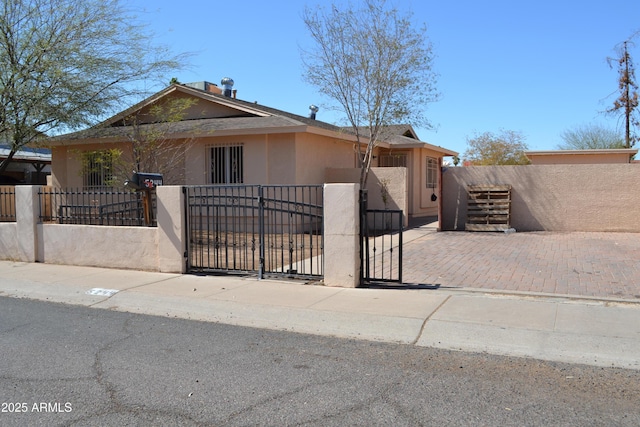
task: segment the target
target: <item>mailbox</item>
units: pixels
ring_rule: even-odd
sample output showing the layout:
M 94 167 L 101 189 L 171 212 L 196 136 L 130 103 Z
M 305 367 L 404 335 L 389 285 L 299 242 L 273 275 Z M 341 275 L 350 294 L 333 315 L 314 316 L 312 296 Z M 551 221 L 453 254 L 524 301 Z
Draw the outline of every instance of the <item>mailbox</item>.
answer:
M 129 187 L 131 187 L 137 190 L 149 190 L 159 186 L 163 185 L 163 175 L 158 173 L 152 173 L 134 172 L 132 178 L 124 184 Z
M 142 198 L 142 204 L 144 213 L 145 225 L 152 225 L 153 214 L 152 190 L 163 184 L 163 175 L 158 173 L 150 173 L 134 172 L 130 180 L 125 181 L 125 186 L 133 189 L 141 194 Z

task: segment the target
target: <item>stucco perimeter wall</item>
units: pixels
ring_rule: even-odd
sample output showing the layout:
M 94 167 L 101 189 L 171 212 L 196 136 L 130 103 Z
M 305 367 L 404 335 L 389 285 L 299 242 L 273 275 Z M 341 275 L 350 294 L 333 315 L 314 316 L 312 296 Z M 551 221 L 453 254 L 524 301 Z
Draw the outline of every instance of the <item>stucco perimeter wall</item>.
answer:
M 0 259 L 27 262 L 41 262 L 57 264 L 104 267 L 181 273 L 185 271 L 183 234 L 184 220 L 183 216 L 184 202 L 182 187 L 176 186 L 164 186 L 157 189 L 158 227 L 125 227 L 80 225 L 45 223 L 40 222 L 38 186 L 17 186 L 15 195 L 16 211 L 16 223 L 0 223 Z
M 0 223 L 0 254 L 2 254 L 1 259 L 12 260 L 17 260 L 17 256 L 14 254 L 17 254 L 19 250 L 18 246 L 17 227 L 15 222 L 10 222 L 6 223 Z
M 512 186 L 511 226 L 518 231 L 585 231 L 640 232 L 640 222 L 638 218 L 640 211 L 640 165 L 628 164 L 576 164 L 568 165 L 491 166 L 447 168 L 443 174 L 443 207 L 442 230 L 464 230 L 467 214 L 467 185 L 507 184 Z
M 105 267 L 154 271 L 158 271 L 158 229 L 154 227 L 120 227 L 76 225 L 38 224 L 39 245 L 37 262 L 56 264 Z
M 40 222 L 38 186 L 18 186 L 16 190 L 16 223 L 0 223 L 0 259 L 14 261 L 129 269 L 178 273 L 186 273 L 185 252 L 185 201 L 181 186 L 162 186 L 157 188 L 157 227 L 121 227 L 44 223 Z M 325 284 L 331 286 L 354 287 L 359 279 L 359 251 L 358 198 L 359 184 L 325 184 L 325 213 L 324 224 L 325 232 L 329 237 L 325 239 Z

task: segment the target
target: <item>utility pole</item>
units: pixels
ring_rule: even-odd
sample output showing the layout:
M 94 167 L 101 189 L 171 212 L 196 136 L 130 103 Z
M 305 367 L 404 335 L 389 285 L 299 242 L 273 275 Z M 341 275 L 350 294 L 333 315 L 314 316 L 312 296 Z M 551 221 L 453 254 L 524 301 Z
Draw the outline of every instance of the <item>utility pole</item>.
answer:
M 637 91 L 638 87 L 635 81 L 635 72 L 632 60 L 628 50 L 630 39 L 623 42 L 619 58 L 617 60 L 619 72 L 619 87 L 620 95 L 614 102 L 614 106 L 607 111 L 611 113 L 624 109 L 625 131 L 625 148 L 631 148 L 635 142 L 635 137 L 633 137 L 631 132 L 632 126 L 638 125 L 638 121 L 634 119 L 633 115 L 639 104 L 639 100 Z
M 625 104 L 625 148 L 631 148 L 630 131 L 630 122 L 631 108 L 629 94 L 630 96 L 629 62 L 628 45 L 628 40 L 623 43 L 624 66 L 625 64 L 624 80 L 625 78 L 624 84 L 625 96 L 624 94 Z

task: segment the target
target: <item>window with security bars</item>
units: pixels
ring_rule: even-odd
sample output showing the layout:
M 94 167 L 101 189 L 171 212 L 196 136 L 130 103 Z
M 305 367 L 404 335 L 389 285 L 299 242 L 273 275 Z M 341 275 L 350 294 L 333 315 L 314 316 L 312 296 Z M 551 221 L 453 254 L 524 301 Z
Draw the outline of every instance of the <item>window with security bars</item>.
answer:
M 379 161 L 378 163 L 379 167 L 407 167 L 407 154 L 384 154 L 379 156 Z
M 236 145 L 218 145 L 209 147 L 210 181 L 211 184 L 230 184 L 243 183 L 243 145 L 240 144 Z
M 434 158 L 426 157 L 426 188 L 436 188 L 438 180 L 438 160 Z
M 84 168 L 83 175 L 83 187 L 93 187 L 108 186 L 112 185 L 114 179 L 113 170 L 114 156 L 112 152 L 108 151 L 98 151 L 94 152 L 89 152 L 84 154 L 83 164 Z

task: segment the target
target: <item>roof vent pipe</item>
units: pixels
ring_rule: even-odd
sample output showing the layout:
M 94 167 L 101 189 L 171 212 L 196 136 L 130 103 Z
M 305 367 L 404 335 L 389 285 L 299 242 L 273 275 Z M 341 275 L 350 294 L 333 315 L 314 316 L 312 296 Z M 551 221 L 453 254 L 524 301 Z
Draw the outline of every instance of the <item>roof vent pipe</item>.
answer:
M 312 104 L 312 105 L 309 106 L 310 111 L 309 118 L 315 120 L 316 118 L 316 114 L 319 110 L 319 106 L 318 108 L 317 106 Z
M 221 80 L 221 84 L 223 88 L 223 95 L 229 97 L 233 96 L 232 95 L 232 88 L 234 84 L 234 83 L 233 79 L 226 77 Z

